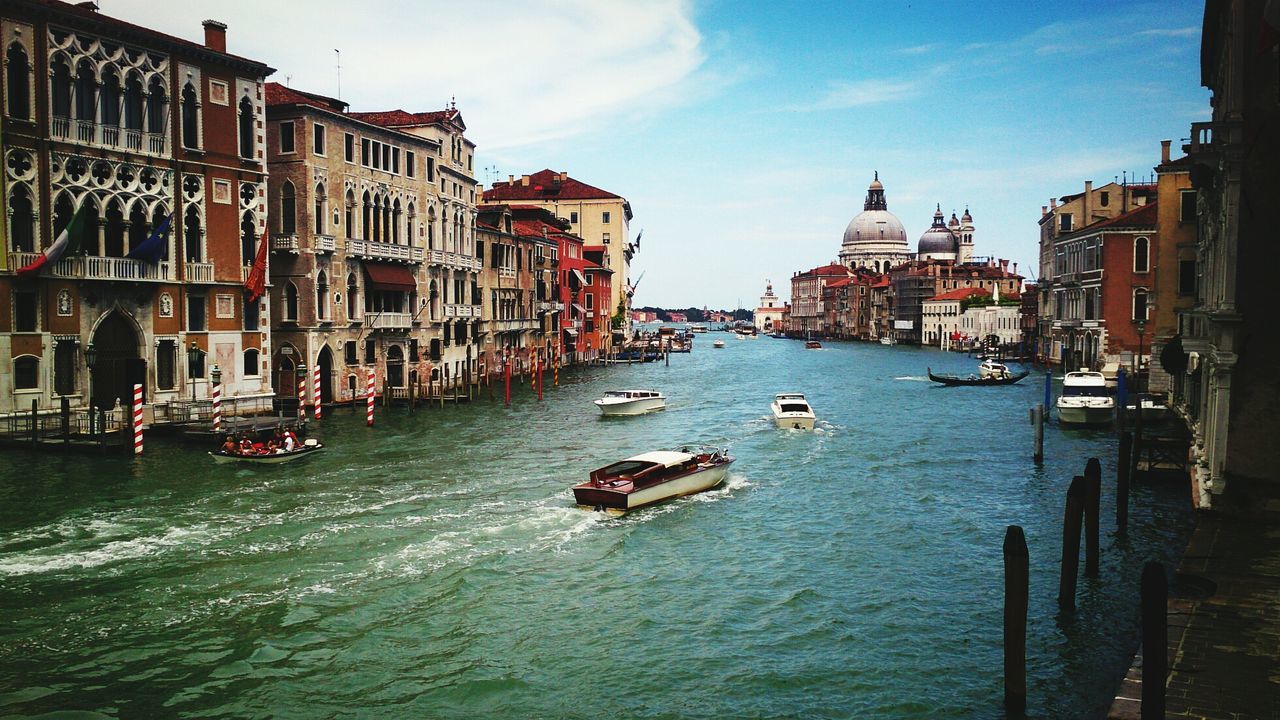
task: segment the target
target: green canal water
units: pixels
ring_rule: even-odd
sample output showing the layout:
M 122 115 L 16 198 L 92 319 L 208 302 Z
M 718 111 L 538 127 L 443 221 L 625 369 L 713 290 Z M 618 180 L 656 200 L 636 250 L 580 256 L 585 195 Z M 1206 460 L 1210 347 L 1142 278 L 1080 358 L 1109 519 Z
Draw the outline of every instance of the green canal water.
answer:
M 1024 525 L 1030 549 L 1029 715 L 1042 718 L 1101 717 L 1137 643 L 1137 586 L 1143 561 L 1176 559 L 1192 523 L 1185 486 L 1138 485 L 1133 490 L 1128 541 L 1113 537 L 1114 436 L 1048 427 L 1044 469 L 1032 466 L 1028 410 L 1044 393 L 1035 377 L 1006 388 L 942 388 L 925 381 L 925 369 L 969 372 L 976 361 L 928 350 L 847 343 L 807 352 L 797 341 L 736 338 L 713 332 L 669 364 L 571 370 L 540 404 L 524 384 L 507 409 L 499 398 L 435 410 L 380 409 L 374 429 L 348 409 L 336 409 L 318 425 L 329 450 L 295 465 L 243 468 L 212 464 L 202 451 L 155 437 L 140 460 L 5 451 L 0 477 L 0 716 L 114 717 L 731 718 L 1002 718 L 1002 553 L 1006 525 Z M 728 444 L 737 460 L 724 488 L 616 519 L 575 509 L 568 488 L 592 469 L 633 453 L 692 441 Z M 1065 489 L 1091 454 L 1103 458 L 1102 577 L 1081 581 L 1077 613 L 1060 617 L 1055 603 Z M 667 411 L 637 418 L 601 419 L 590 401 L 605 389 L 660 387 L 670 396 Z M 807 392 L 820 417 L 818 432 L 778 431 L 767 418 L 773 392 Z

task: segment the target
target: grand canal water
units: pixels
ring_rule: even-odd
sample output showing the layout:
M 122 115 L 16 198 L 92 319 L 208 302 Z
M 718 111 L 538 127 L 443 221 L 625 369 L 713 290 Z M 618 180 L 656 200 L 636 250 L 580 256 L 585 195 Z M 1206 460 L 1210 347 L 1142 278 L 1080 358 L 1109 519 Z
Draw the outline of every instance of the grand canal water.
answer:
M 212 465 L 201 453 L 153 438 L 141 461 L 5 452 L 0 475 L 0 717 L 80 710 L 78 717 L 613 717 L 998 718 L 1001 712 L 1002 538 L 1009 523 L 1025 526 L 1031 554 L 1030 715 L 1049 719 L 1101 715 L 1136 644 L 1137 580 L 1143 560 L 1173 560 L 1191 528 L 1185 487 L 1138 485 L 1133 491 L 1129 541 L 1112 537 L 1114 439 L 1108 432 L 1048 430 L 1045 468 L 1033 468 L 1027 410 L 1043 393 L 1037 381 L 1006 388 L 939 388 L 925 381 L 925 368 L 970 371 L 974 360 L 927 350 L 849 343 L 809 352 L 792 340 L 740 340 L 718 333 L 699 337 L 697 350 L 662 364 L 567 371 L 542 404 L 522 385 L 510 409 L 490 399 L 446 410 L 381 410 L 373 430 L 349 410 L 336 410 L 320 424 L 331 450 L 291 467 L 241 468 Z M 689 441 L 726 443 L 738 458 L 726 487 L 615 520 L 572 508 L 568 487 L 592 469 L 628 454 Z M 1082 581 L 1077 614 L 1061 618 L 1055 602 L 1065 487 L 1091 454 L 1103 457 L 1104 475 L 1102 578 Z M 670 409 L 645 417 L 604 420 L 589 402 L 607 388 L 662 387 Z M 772 392 L 807 392 L 821 418 L 819 432 L 777 431 L 766 418 Z

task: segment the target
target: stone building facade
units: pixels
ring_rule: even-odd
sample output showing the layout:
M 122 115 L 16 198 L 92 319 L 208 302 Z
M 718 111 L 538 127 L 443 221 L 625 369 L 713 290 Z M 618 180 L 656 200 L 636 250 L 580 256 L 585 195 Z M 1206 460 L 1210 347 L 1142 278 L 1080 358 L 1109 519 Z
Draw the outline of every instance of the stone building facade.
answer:
M 271 347 L 267 300 L 249 301 L 243 286 L 267 218 L 263 83 L 272 68 L 227 52 L 226 25 L 206 20 L 203 45 L 101 15 L 91 3 L 74 5 L 52 0 L 13 0 L 0 7 L 0 43 L 4 57 L 3 134 L 6 246 L 0 269 L 0 411 L 55 405 L 65 398 L 74 406 L 111 407 L 131 401 L 133 384 L 141 384 L 149 406 L 209 397 L 211 371 L 217 366 L 225 397 L 270 399 L 272 382 L 266 369 Z M 44 256 L 68 227 L 66 253 L 37 272 L 17 274 Z

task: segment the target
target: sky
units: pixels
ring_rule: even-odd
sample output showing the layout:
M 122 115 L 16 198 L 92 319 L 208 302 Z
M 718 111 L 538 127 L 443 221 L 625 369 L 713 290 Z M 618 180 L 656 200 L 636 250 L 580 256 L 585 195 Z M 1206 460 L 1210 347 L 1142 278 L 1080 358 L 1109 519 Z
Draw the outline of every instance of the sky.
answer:
M 836 260 L 845 226 L 861 210 L 868 185 L 878 170 L 891 211 L 903 222 L 913 249 L 939 204 L 946 215 L 971 210 L 976 254 L 1010 259 L 1032 282 L 1041 206 L 1058 197 L 1129 175 L 1147 179 L 1160 158 L 1160 139 L 1174 140 L 1175 157 L 1193 122 L 1209 119 L 1208 92 L 1199 86 L 1199 45 L 1203 3 L 1177 0 L 1147 4 L 1103 2 L 758 2 L 720 0 L 407 2 L 403 0 L 156 3 L 152 0 L 99 0 L 102 13 L 202 42 L 201 20 L 212 17 L 228 24 L 228 50 L 277 68 L 269 80 L 321 94 L 340 94 L 356 110 L 437 110 L 456 100 L 476 149 L 476 177 L 483 184 L 548 168 L 624 196 L 633 206 L 632 237 L 644 232 L 631 272 L 636 306 L 754 308 L 767 280 L 785 297 L 792 274 Z

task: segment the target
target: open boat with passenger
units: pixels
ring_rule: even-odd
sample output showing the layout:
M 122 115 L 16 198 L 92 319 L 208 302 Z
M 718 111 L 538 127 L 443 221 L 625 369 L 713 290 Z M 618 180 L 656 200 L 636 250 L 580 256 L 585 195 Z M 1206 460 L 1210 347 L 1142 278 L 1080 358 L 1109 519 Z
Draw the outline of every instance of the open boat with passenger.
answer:
M 317 453 L 324 449 L 324 445 L 314 438 L 309 438 L 291 450 L 283 447 L 270 448 L 257 443 L 248 448 L 242 449 L 238 447 L 233 451 L 225 446 L 216 451 L 208 452 L 216 463 L 223 463 L 242 462 L 252 464 L 277 464 L 289 462 Z
M 662 450 L 643 453 L 592 471 L 589 480 L 572 488 L 576 504 L 582 508 L 618 514 L 678 497 L 712 489 L 723 482 L 735 458 L 729 455 L 727 449 L 708 446 L 687 446 L 674 450 Z
M 1030 371 L 1025 371 L 1015 374 L 977 376 L 972 374 L 965 377 L 952 374 L 944 374 L 940 375 L 932 373 L 930 368 L 927 368 L 928 378 L 933 381 L 948 386 L 990 386 L 1015 384 L 1027 376 Z

